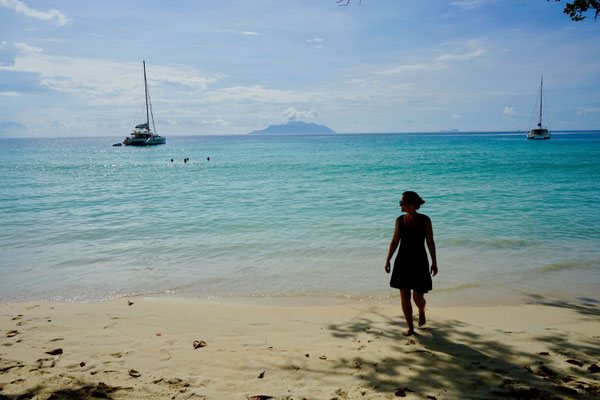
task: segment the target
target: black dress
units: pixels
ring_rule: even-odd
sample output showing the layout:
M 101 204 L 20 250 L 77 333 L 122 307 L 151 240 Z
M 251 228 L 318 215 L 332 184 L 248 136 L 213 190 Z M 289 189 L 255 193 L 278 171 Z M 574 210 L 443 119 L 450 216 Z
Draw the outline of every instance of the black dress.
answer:
M 432 281 L 429 269 L 429 263 L 425 247 L 425 241 L 426 235 L 425 222 L 428 217 L 423 214 L 419 214 L 417 224 L 412 227 L 405 226 L 404 221 L 404 215 L 400 217 L 399 226 L 399 233 L 400 243 L 393 270 L 390 282 L 391 287 L 399 289 L 407 289 L 414 290 L 421 293 L 426 293 L 432 289 Z

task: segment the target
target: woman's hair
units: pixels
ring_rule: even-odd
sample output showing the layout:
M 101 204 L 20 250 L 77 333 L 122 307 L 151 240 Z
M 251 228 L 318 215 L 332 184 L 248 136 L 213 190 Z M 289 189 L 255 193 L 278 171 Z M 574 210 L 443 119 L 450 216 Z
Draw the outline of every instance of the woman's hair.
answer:
M 416 192 L 412 191 L 405 191 L 403 194 L 404 202 L 414 205 L 416 210 L 418 210 L 422 204 L 426 203 L 425 202 Z

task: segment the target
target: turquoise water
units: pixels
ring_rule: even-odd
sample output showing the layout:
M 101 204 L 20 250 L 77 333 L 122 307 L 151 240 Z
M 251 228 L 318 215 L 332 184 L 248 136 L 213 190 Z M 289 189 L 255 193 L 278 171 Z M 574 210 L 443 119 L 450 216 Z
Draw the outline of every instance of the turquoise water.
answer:
M 170 136 L 166 145 L 148 148 L 111 147 L 119 138 L 35 139 L 0 139 L 0 301 L 44 300 L 91 301 L 131 295 L 161 295 L 229 299 L 264 299 L 275 302 L 293 299 L 301 303 L 314 299 L 388 299 L 396 295 L 383 268 L 396 217 L 401 213 L 397 203 L 404 190 L 415 190 L 427 201 L 420 211 L 431 217 L 438 251 L 439 274 L 429 297 L 431 304 L 498 304 L 538 295 L 561 298 L 600 297 L 600 134 L 554 134 L 551 141 L 527 141 L 522 134 L 427 134 L 290 136 Z

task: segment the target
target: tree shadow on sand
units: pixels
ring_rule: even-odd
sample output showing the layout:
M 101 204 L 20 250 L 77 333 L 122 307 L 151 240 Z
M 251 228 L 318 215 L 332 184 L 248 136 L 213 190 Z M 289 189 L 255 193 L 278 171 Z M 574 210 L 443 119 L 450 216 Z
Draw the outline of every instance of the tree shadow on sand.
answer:
M 597 361 L 598 349 L 591 346 L 569 344 L 567 332 L 548 333 L 549 338 L 534 338 L 547 344 L 550 337 L 556 340 L 550 344 L 554 352 L 561 348 L 560 354 L 518 352 L 510 343 L 518 338 L 519 333 L 505 332 L 506 341 L 489 340 L 483 328 L 455 320 L 433 323 L 431 327 L 419 330 L 419 334 L 409 338 L 402 336 L 401 332 L 404 326 L 394 319 L 371 310 L 369 316 L 339 324 L 332 324 L 328 327 L 333 337 L 351 340 L 364 347 L 361 355 L 334 361 L 336 373 L 352 374 L 361 386 L 385 394 L 393 393 L 399 388 L 404 388 L 421 398 L 448 398 L 487 399 L 492 398 L 547 399 L 571 398 L 575 399 L 600 398 L 600 391 L 597 382 L 583 367 L 562 363 L 566 362 L 566 356 L 583 358 L 589 363 Z M 369 345 L 377 340 L 384 340 L 395 344 L 385 347 L 386 353 L 369 351 Z M 560 365 L 561 373 L 555 372 L 555 365 Z M 570 374 L 564 373 L 566 365 Z M 585 313 L 597 311 L 585 309 Z
M 101 382 L 97 384 L 87 383 L 80 382 L 72 387 L 68 387 L 51 390 L 42 385 L 39 385 L 27 390 L 23 393 L 15 393 L 11 394 L 7 393 L 0 393 L 0 400 L 22 400 L 36 398 L 42 398 L 50 400 L 67 400 L 90 399 L 113 399 L 112 394 L 119 390 L 129 390 L 132 388 L 112 387 Z

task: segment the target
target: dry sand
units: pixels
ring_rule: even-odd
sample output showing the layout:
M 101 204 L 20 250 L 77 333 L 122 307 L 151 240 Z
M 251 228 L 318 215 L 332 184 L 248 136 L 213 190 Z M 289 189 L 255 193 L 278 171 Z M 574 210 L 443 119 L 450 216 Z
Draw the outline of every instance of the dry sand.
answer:
M 0 399 L 69 399 L 92 398 L 129 399 L 243 399 L 257 395 L 272 396 L 276 399 L 392 399 L 398 397 L 421 399 L 556 398 L 600 398 L 600 375 L 591 365 L 600 366 L 600 305 L 592 303 L 575 305 L 561 304 L 460 308 L 432 308 L 428 310 L 428 326 L 409 339 L 400 334 L 405 328 L 400 306 L 364 302 L 327 306 L 295 307 L 233 304 L 191 300 L 134 298 L 130 306 L 127 299 L 89 304 L 47 303 L 0 304 Z M 206 342 L 207 346 L 194 349 L 195 340 Z M 63 354 L 46 354 L 60 348 Z

